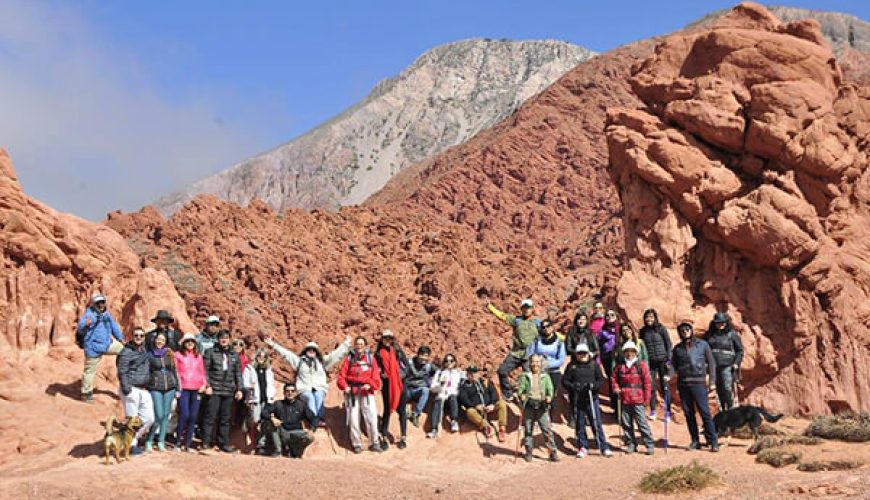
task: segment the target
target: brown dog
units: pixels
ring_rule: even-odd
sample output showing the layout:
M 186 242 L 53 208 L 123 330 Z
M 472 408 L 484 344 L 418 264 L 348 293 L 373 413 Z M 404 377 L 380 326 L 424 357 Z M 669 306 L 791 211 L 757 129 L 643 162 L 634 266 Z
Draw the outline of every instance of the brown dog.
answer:
M 118 429 L 114 430 L 115 422 L 115 416 L 110 416 L 106 422 L 106 434 L 104 442 L 105 446 L 105 461 L 107 465 L 110 463 L 110 456 L 113 449 L 117 463 L 120 463 L 122 454 L 126 454 L 126 460 L 130 461 L 130 451 L 137 432 L 142 426 L 142 422 L 139 416 L 133 416 L 129 418 L 123 423 L 118 425 Z

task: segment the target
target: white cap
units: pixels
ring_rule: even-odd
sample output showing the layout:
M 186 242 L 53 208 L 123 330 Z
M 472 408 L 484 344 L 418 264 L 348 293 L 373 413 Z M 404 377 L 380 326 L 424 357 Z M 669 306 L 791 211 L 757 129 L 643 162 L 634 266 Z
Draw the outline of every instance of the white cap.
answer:
M 105 296 L 98 292 L 92 295 L 91 299 L 91 303 L 93 304 L 99 302 L 105 302 L 106 300 Z
M 215 315 L 211 315 L 209 316 L 208 316 L 205 322 L 206 324 L 215 323 L 220 323 L 220 319 L 219 316 Z
M 382 332 L 382 337 L 391 337 L 395 338 L 395 334 L 389 329 L 384 329 Z
M 520 305 L 521 308 L 528 307 L 532 307 L 535 305 L 534 304 L 531 298 L 527 298 L 522 301 Z
M 195 341 L 197 340 L 196 334 L 192 333 L 185 333 L 180 342 L 181 345 L 185 342 L 190 340 Z
M 627 341 L 622 347 L 622 351 L 631 350 L 635 350 L 633 351 L 638 352 L 638 348 L 636 344 L 632 341 Z
M 575 353 L 590 353 L 590 350 L 587 344 L 583 343 L 579 343 L 575 348 Z

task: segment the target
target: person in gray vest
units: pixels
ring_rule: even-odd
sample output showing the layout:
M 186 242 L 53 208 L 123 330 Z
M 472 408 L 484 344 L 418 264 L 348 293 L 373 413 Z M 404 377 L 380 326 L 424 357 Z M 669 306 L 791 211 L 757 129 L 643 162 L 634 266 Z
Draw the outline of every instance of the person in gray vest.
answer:
M 702 417 L 704 435 L 713 452 L 718 452 L 719 448 L 716 430 L 710 411 L 708 400 L 707 376 L 709 375 L 709 390 L 715 390 L 716 384 L 716 364 L 709 346 L 705 341 L 694 337 L 692 324 L 684 321 L 678 325 L 678 332 L 681 342 L 673 348 L 672 358 L 678 379 L 678 392 L 691 439 L 689 451 L 701 449 L 696 414 L 696 410 Z
M 740 368 L 742 362 L 744 351 L 740 337 L 734 329 L 729 317 L 725 313 L 717 312 L 714 316 L 705 335 L 704 340 L 709 344 L 716 362 L 717 370 L 716 376 L 718 384 L 716 390 L 720 406 L 720 411 L 727 410 L 733 407 L 733 385 Z

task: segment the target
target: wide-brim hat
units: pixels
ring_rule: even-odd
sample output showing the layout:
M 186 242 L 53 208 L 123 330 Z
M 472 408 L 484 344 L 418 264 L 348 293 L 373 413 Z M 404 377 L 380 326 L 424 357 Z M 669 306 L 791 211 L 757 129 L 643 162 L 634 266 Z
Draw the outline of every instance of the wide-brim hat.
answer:
M 303 349 L 303 353 L 310 349 L 314 349 L 315 351 L 320 352 L 319 346 L 316 342 L 312 341 L 306 344 Z
M 167 321 L 171 323 L 175 321 L 172 315 L 166 310 L 158 310 L 158 311 L 155 317 L 151 319 L 151 322 L 155 322 L 155 323 L 159 320 L 163 320 Z
M 197 341 L 197 338 L 195 334 L 191 333 L 187 333 L 181 338 L 180 343 L 183 344 L 188 341 Z

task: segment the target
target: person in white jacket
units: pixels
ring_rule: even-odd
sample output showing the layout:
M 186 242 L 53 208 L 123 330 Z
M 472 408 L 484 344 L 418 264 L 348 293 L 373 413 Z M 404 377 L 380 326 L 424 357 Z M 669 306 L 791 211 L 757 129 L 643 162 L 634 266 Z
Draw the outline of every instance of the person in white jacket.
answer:
M 243 386 L 247 395 L 247 402 L 249 410 L 248 432 L 257 452 L 263 455 L 267 435 L 257 430 L 262 415 L 268 414 L 268 406 L 273 405 L 277 394 L 274 374 L 267 351 L 261 348 L 256 351 L 253 361 L 248 364 L 243 373 Z
M 324 413 L 324 402 L 328 387 L 328 381 L 327 372 L 343 360 L 349 351 L 351 344 L 351 340 L 349 336 L 333 351 L 327 355 L 323 356 L 317 343 L 309 341 L 298 355 L 280 345 L 269 336 L 264 336 L 263 340 L 288 362 L 296 373 L 296 386 L 300 396 L 306 403 L 313 414 L 317 416 L 318 425 L 325 428 Z
M 457 362 L 454 354 L 447 354 L 444 358 L 440 370 L 436 373 L 431 382 L 430 393 L 435 394 L 431 417 L 431 430 L 426 436 L 433 439 L 438 438 L 444 406 L 448 407 L 448 413 L 447 417 L 450 424 L 451 432 L 459 432 L 458 418 L 459 414 L 458 393 L 460 385 L 465 376 L 464 372 L 457 368 Z

